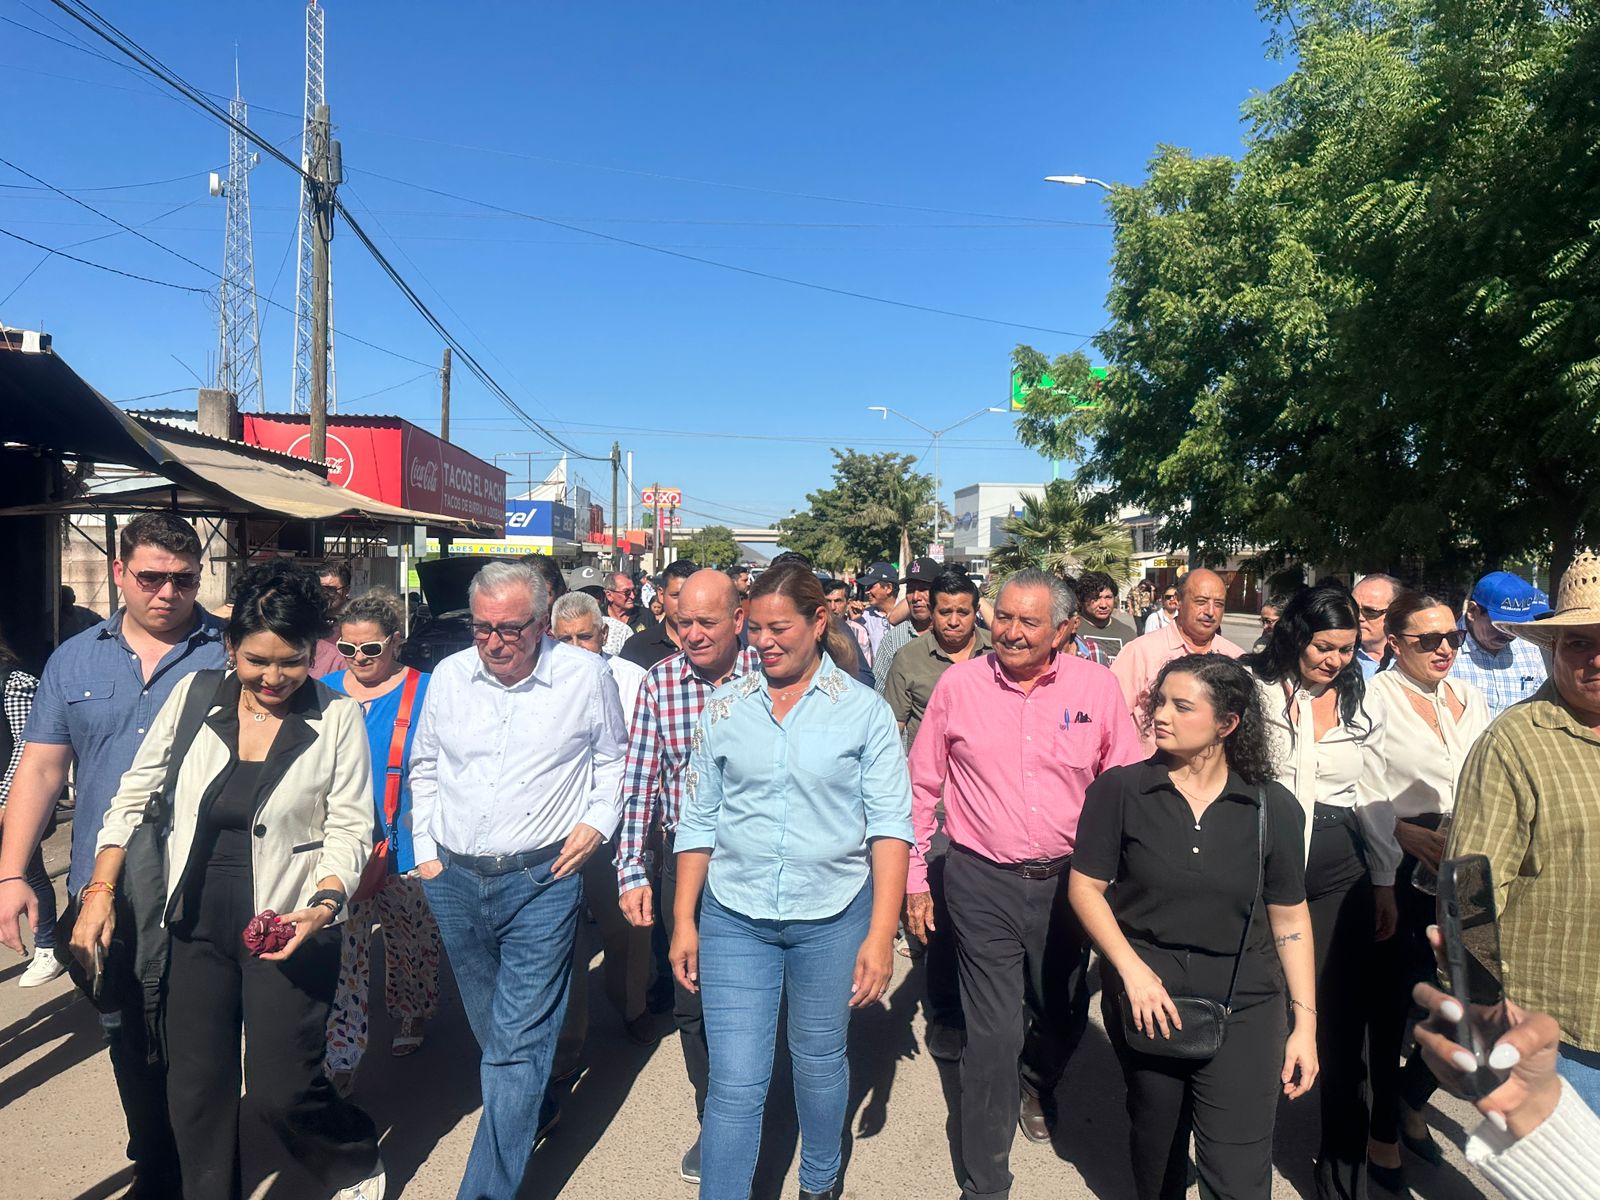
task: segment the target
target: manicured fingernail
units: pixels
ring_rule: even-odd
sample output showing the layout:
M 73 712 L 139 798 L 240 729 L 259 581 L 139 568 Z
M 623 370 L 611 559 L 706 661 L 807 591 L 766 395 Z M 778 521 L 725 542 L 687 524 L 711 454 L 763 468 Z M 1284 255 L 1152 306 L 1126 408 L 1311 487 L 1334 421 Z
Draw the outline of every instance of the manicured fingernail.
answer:
M 1507 1043 L 1500 1043 L 1495 1046 L 1489 1057 L 1489 1066 L 1496 1069 L 1505 1070 L 1516 1066 L 1520 1061 L 1520 1053 L 1514 1045 Z
M 1498 1130 L 1504 1133 L 1507 1129 L 1507 1121 L 1503 1114 L 1497 1111 L 1490 1111 L 1485 1114 L 1487 1120 Z
M 1459 1003 L 1453 999 L 1446 999 L 1440 1003 L 1439 1010 L 1441 1016 L 1450 1021 L 1457 1022 L 1463 1019 L 1464 1011 Z
M 1462 1050 L 1456 1050 L 1451 1053 L 1450 1058 L 1453 1065 L 1459 1070 L 1465 1073 L 1475 1072 L 1478 1068 L 1477 1059 L 1471 1054 Z

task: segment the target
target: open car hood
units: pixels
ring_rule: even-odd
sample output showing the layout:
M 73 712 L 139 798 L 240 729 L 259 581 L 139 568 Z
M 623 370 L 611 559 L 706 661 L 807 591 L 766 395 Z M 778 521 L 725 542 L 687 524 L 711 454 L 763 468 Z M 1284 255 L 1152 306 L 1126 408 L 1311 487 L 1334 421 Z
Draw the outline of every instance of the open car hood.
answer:
M 494 561 L 516 561 L 502 556 L 476 555 L 462 555 L 445 557 L 416 563 L 415 568 L 424 600 L 434 617 L 469 610 L 468 587 L 471 580 L 486 563 Z

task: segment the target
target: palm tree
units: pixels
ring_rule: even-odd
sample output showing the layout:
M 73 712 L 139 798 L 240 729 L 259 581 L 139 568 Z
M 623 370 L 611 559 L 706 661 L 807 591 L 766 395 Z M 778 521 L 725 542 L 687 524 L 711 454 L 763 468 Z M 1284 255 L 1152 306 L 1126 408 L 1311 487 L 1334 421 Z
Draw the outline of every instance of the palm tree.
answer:
M 910 564 L 913 544 L 925 540 L 930 531 L 932 516 L 931 478 L 925 476 L 908 474 L 892 480 L 881 502 L 869 505 L 862 515 L 865 519 L 892 527 L 899 535 L 899 561 L 902 571 Z
M 1023 512 L 1006 520 L 1004 528 L 1011 540 L 994 551 L 991 559 L 997 575 L 1031 567 L 1062 574 L 1099 570 L 1111 576 L 1120 589 L 1133 578 L 1133 543 L 1127 529 L 1117 521 L 1096 522 L 1091 516 L 1071 482 L 1058 479 L 1047 484 L 1041 495 L 1023 497 Z

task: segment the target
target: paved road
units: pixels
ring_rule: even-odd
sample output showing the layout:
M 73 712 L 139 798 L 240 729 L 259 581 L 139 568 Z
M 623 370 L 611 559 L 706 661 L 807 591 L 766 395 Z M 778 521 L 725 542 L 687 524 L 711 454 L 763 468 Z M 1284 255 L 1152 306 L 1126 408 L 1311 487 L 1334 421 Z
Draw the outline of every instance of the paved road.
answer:
M 25 992 L 15 986 L 21 963 L 0 968 L 0 1101 L 8 1150 L 0 1196 L 98 1200 L 121 1195 L 128 1182 L 121 1117 L 94 1013 L 63 981 Z M 567 1102 L 560 1127 L 535 1155 L 522 1200 L 694 1197 L 676 1175 L 677 1158 L 693 1136 L 694 1122 L 675 1036 L 646 1050 L 625 1039 L 596 969 L 591 978 L 593 1019 L 586 1071 Z M 951 1111 L 959 1092 L 957 1071 L 930 1058 L 921 1048 L 920 967 L 900 960 L 889 1003 L 857 1015 L 851 1034 L 852 1072 L 846 1186 L 849 1198 L 956 1197 Z M 373 1047 L 358 1079 L 357 1096 L 382 1129 L 391 1198 L 447 1200 L 454 1194 L 478 1119 L 477 1051 L 448 980 L 442 1012 L 421 1052 L 399 1061 L 385 1053 L 391 1027 L 379 1004 L 373 1015 Z M 1059 1094 L 1063 1116 L 1053 1147 L 1018 1142 L 1013 1157 L 1017 1200 L 1121 1199 L 1131 1194 L 1121 1078 L 1104 1036 L 1096 1024 L 1075 1058 Z M 286 1157 L 247 1101 L 243 1121 L 248 1189 L 254 1200 L 321 1200 L 326 1194 Z M 787 1077 L 779 1073 L 754 1195 L 760 1200 L 795 1194 L 796 1135 Z M 1311 1098 L 1283 1109 L 1274 1199 L 1311 1195 L 1308 1174 L 1316 1112 Z M 1415 1195 L 1430 1200 L 1475 1200 L 1495 1193 L 1466 1167 L 1453 1145 L 1444 1168 L 1432 1171 L 1412 1161 Z M 1446 1100 L 1434 1117 L 1442 1136 L 1459 1145 L 1471 1110 Z M 52 871 L 65 873 L 66 828 L 48 846 Z

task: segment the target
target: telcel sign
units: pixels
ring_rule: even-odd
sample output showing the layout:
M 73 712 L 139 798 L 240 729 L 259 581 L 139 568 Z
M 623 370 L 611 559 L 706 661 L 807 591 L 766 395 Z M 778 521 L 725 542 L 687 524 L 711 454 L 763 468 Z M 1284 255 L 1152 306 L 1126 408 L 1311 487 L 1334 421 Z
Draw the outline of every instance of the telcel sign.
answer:
M 552 502 L 513 499 L 505 501 L 505 529 L 507 538 L 549 538 L 554 540 L 571 542 L 576 540 L 575 512 L 569 507 Z

